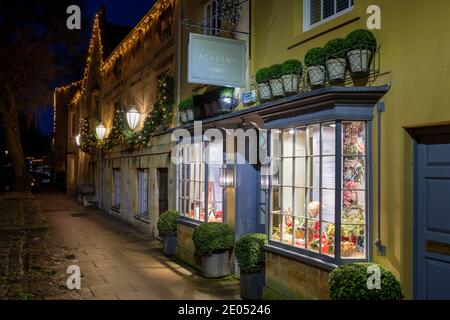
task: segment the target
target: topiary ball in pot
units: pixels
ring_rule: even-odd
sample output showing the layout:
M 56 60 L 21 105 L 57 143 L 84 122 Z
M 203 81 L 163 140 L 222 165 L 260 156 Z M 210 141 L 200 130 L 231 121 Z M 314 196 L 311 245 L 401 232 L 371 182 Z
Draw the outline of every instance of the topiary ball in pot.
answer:
M 273 96 L 283 96 L 284 94 L 283 82 L 282 82 L 281 78 L 283 74 L 282 71 L 282 65 L 280 64 L 274 64 L 269 68 L 270 84 Z
M 259 96 L 261 100 L 270 100 L 272 97 L 272 93 L 269 84 L 268 84 L 270 80 L 270 73 L 269 68 L 263 68 L 259 70 L 258 70 L 255 76 L 258 87 Z
M 331 272 L 329 281 L 330 289 L 330 295 L 332 300 L 401 300 L 403 297 L 400 285 L 394 274 L 385 268 L 379 265 L 371 263 L 353 263 L 351 264 L 341 266 Z M 368 272 L 370 266 L 374 269 L 379 268 L 381 278 L 380 289 L 375 288 L 371 289 L 368 288 L 368 279 L 373 273 L 372 271 Z
M 352 74 L 361 73 L 368 73 L 371 61 L 373 54 L 376 50 L 377 46 L 377 42 L 375 37 L 371 31 L 364 29 L 358 29 L 348 34 L 345 40 L 345 45 L 348 51 L 347 55 L 349 62 Z
M 326 57 L 324 49 L 320 47 L 316 47 L 308 50 L 305 56 L 304 60 L 305 64 L 308 68 L 308 73 L 309 79 L 311 86 L 323 86 L 325 82 L 325 74 L 326 76 L 325 69 Z
M 325 44 L 324 48 L 327 59 L 326 63 L 328 74 L 330 81 L 342 81 L 345 79 L 346 65 L 346 54 L 347 54 L 345 42 L 344 38 L 337 38 L 331 40 Z
M 157 223 L 157 226 L 159 234 L 163 239 L 164 243 L 164 253 L 167 255 L 175 255 L 176 249 L 177 222 L 179 215 L 179 211 L 167 211 L 162 213 Z
M 303 67 L 300 61 L 295 59 L 285 61 L 282 65 L 282 74 L 283 85 L 285 92 L 289 94 L 293 94 L 297 92 L 299 88 L 300 80 L 301 75 L 303 70 Z
M 251 233 L 243 236 L 236 242 L 235 249 L 235 254 L 238 261 L 239 266 L 242 273 L 257 273 L 261 271 L 264 267 L 265 263 L 265 254 L 264 247 L 267 243 L 267 236 L 264 234 L 255 233 Z
M 267 243 L 267 236 L 264 234 L 253 233 L 242 236 L 236 243 L 235 248 L 235 254 L 239 264 L 240 272 L 241 294 L 242 298 L 257 300 L 262 299 L 265 282 L 264 268 L 265 266 L 265 254 L 264 247 Z
M 203 275 L 209 277 L 220 277 L 228 275 L 230 272 L 229 255 L 229 251 L 233 248 L 235 235 L 233 230 L 229 225 L 216 222 L 207 223 L 201 224 L 195 229 L 192 237 L 195 247 L 202 255 L 201 266 Z

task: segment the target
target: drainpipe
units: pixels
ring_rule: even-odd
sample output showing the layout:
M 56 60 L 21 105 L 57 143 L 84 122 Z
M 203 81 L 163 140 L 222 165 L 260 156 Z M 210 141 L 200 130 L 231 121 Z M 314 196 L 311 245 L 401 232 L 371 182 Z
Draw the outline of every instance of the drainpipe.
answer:
M 381 238 L 381 113 L 385 111 L 385 106 L 384 102 L 379 102 L 376 107 L 377 109 L 377 224 L 378 232 L 377 236 L 377 240 L 375 241 L 375 245 L 377 248 L 377 254 L 384 257 L 386 248 L 382 243 Z

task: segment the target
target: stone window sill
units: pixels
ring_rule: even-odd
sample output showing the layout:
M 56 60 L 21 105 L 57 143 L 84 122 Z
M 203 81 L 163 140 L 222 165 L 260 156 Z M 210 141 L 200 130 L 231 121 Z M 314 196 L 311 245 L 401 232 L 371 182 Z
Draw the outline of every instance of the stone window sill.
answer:
M 177 221 L 179 223 L 185 225 L 189 227 L 193 227 L 194 228 L 201 224 L 202 222 L 191 219 L 187 217 L 181 216 L 180 216 Z
M 150 224 L 150 221 L 148 213 L 138 213 L 134 215 L 133 218 L 147 224 Z

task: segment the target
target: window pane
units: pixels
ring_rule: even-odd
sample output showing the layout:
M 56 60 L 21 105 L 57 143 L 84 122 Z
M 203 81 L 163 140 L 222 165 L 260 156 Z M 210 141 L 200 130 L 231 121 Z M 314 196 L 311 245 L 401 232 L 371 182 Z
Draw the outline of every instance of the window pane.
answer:
M 291 187 L 283 187 L 282 189 L 282 193 L 283 203 L 282 201 L 283 214 L 292 215 L 293 213 L 293 207 L 292 203 L 293 197 L 293 188 Z
M 318 252 L 319 251 L 320 243 L 320 222 L 316 220 L 308 220 L 308 228 L 307 232 L 308 240 L 308 249 L 314 251 Z
M 342 196 L 342 213 L 341 215 L 342 223 L 350 223 L 355 224 L 353 223 L 361 224 L 365 223 L 365 197 L 366 195 L 364 191 L 346 190 L 344 189 Z
M 307 189 L 307 203 L 308 217 L 310 218 L 319 219 L 320 208 L 319 195 L 319 190 L 317 189 Z
M 309 157 L 307 161 L 307 186 L 315 188 L 319 188 L 320 168 L 320 157 Z
M 344 258 L 365 258 L 365 225 L 342 225 L 341 234 L 341 256 Z
M 293 184 L 293 158 L 284 158 L 282 161 L 283 164 L 282 171 L 283 176 L 282 185 L 288 186 L 292 186 Z
M 335 123 L 328 123 L 322 125 L 322 155 L 335 155 Z
M 307 127 L 307 151 L 308 155 L 320 155 L 320 125 L 316 124 L 318 125 L 312 125 Z
M 348 8 L 349 8 L 349 1 L 351 0 L 337 0 L 337 5 L 336 3 L 337 11 L 338 12 L 339 12 Z
M 281 208 L 280 193 L 280 187 L 273 187 L 272 190 L 272 212 L 281 212 Z
M 323 19 L 325 19 L 331 16 L 335 13 L 335 0 L 322 0 L 323 2 Z
M 343 144 L 342 142 L 343 150 L 343 155 L 363 155 L 365 154 L 366 124 L 363 122 L 344 122 L 342 125 L 342 130 Z
M 295 218 L 294 223 L 294 229 L 295 227 L 294 236 L 294 245 L 298 247 L 305 248 L 306 225 L 305 220 L 304 218 Z
M 297 130 L 296 128 L 295 145 L 295 156 L 305 156 L 306 154 L 306 128 L 298 128 Z
M 343 185 L 344 189 L 360 189 L 364 190 L 366 181 L 365 176 L 365 161 L 364 157 L 343 157 L 343 174 L 342 172 L 343 179 Z
M 286 130 L 283 130 L 283 147 L 282 145 L 283 153 L 283 157 L 292 157 L 293 155 L 293 147 L 294 129 L 290 129 Z
M 209 204 L 208 209 L 208 222 L 222 222 L 223 220 L 223 213 L 222 202 L 213 202 Z
M 327 190 L 323 189 L 322 192 L 322 220 L 329 222 L 335 222 L 335 191 L 333 190 Z
M 310 5 L 311 6 L 310 9 L 311 14 L 310 19 L 310 24 L 313 24 L 319 22 L 321 19 L 321 0 L 311 0 Z
M 281 219 L 281 215 L 275 214 L 273 214 L 272 217 L 272 231 L 271 236 L 272 240 L 276 241 L 280 241 L 280 233 Z
M 322 223 L 322 253 L 327 255 L 334 256 L 335 248 L 334 244 L 335 236 L 335 225 L 331 223 Z
M 306 158 L 302 157 L 303 158 L 295 158 L 295 186 L 300 187 L 305 187 L 306 185 L 306 175 L 305 177 L 306 169 Z
M 322 187 L 325 188 L 334 189 L 335 187 L 335 157 L 333 156 L 326 156 L 322 158 Z
M 295 188 L 295 210 L 294 215 L 296 216 L 300 216 L 304 217 L 306 213 L 305 196 L 306 196 L 305 192 L 305 188 Z
M 283 225 L 282 242 L 288 244 L 293 244 L 293 217 L 290 215 L 284 215 Z

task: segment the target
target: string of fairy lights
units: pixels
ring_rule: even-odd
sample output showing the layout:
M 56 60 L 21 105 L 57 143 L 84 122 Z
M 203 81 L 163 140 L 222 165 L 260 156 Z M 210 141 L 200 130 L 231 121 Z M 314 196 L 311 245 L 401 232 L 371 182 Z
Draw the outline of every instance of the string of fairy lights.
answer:
M 167 75 L 158 80 L 158 97 L 153 109 L 146 117 L 142 129 L 138 131 L 124 129 L 126 126 L 122 123 L 124 118 L 124 110 L 117 110 L 121 114 L 116 114 L 113 123 L 113 127 L 109 136 L 103 141 L 93 141 L 92 137 L 96 138 L 94 132 L 89 129 L 89 122 L 84 119 L 80 120 L 80 149 L 87 152 L 91 150 L 94 144 L 100 148 L 110 148 L 114 145 L 122 141 L 134 146 L 145 145 L 148 141 L 150 135 L 158 126 L 167 127 L 170 123 L 172 119 L 172 111 L 174 102 L 173 83 L 173 78 Z M 64 87 L 56 88 L 54 92 L 54 133 L 56 130 L 56 100 L 59 93 L 79 85 L 81 87 L 74 95 L 70 103 L 76 105 L 80 102 L 81 98 L 86 94 L 91 65 L 93 61 L 96 47 L 97 44 L 100 54 L 100 72 L 103 77 L 113 68 L 115 63 L 123 56 L 127 54 L 151 29 L 152 24 L 157 21 L 163 12 L 173 4 L 173 0 L 159 0 L 141 20 L 125 39 L 117 46 L 105 61 L 103 59 L 104 50 L 102 40 L 102 33 L 100 22 L 101 17 L 99 13 L 95 14 L 92 30 L 92 35 L 89 44 L 87 58 L 82 80 L 70 84 Z M 114 128 L 114 126 L 121 126 L 120 130 Z

